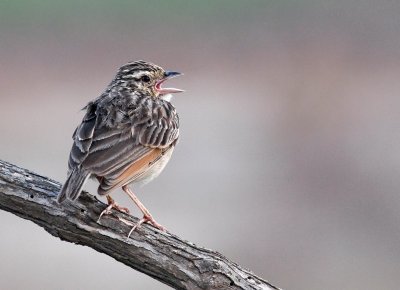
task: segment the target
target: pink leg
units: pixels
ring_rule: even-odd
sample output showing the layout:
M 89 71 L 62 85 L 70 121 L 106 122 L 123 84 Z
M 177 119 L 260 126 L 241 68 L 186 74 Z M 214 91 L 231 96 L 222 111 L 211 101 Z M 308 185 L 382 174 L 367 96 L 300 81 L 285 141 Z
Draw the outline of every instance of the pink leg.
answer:
M 165 227 L 164 227 L 156 222 L 148 210 L 141 202 L 127 185 L 126 185 L 122 187 L 122 188 L 135 203 L 142 212 L 143 214 L 143 218 L 139 220 L 139 221 L 131 230 L 128 236 L 129 237 L 132 232 L 136 229 L 140 227 L 143 223 L 147 222 L 151 224 L 155 227 L 162 231 L 166 231 Z
M 108 204 L 107 208 L 102 211 L 98 219 L 99 222 L 101 218 L 104 215 L 110 214 L 111 213 L 111 209 L 114 208 L 122 212 L 129 214 L 129 209 L 125 207 L 120 206 L 112 199 L 110 195 L 106 195 L 107 200 Z

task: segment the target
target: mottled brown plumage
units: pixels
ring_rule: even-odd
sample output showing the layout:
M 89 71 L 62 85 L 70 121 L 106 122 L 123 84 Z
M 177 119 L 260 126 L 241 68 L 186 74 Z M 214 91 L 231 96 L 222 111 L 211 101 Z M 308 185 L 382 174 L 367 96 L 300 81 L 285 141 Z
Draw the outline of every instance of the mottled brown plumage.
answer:
M 160 67 L 144 61 L 136 61 L 122 66 L 118 71 L 115 77 L 102 95 L 85 106 L 86 113 L 81 123 L 76 129 L 73 135 L 73 144 L 68 162 L 69 168 L 67 179 L 60 192 L 58 198 L 60 203 L 67 199 L 74 200 L 78 198 L 85 182 L 89 177 L 95 177 L 99 180 L 98 194 L 103 195 L 109 195 L 114 189 L 121 187 L 136 202 L 132 191 L 127 188 L 128 184 L 149 182 L 161 172 L 170 158 L 179 136 L 179 118 L 174 107 L 169 101 L 171 93 L 179 92 L 182 90 L 162 88 L 161 84 L 167 79 L 179 75 L 179 73 L 165 71 Z M 158 225 L 146 210 L 144 217 L 141 222 L 149 221 L 154 225 Z M 107 214 L 112 206 L 119 208 L 112 199 L 108 196 L 108 201 L 111 206 L 107 208 Z

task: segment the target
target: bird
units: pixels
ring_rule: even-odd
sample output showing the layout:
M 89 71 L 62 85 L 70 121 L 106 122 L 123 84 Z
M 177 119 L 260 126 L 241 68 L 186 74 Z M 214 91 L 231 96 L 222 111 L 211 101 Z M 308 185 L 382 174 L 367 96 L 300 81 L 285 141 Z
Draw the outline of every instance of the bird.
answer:
M 81 123 L 76 128 L 72 136 L 73 142 L 68 161 L 68 171 L 67 178 L 58 195 L 57 200 L 60 204 L 67 200 L 75 201 L 79 197 L 88 178 L 94 178 L 98 180 L 99 184 L 97 191 L 99 196 L 106 196 L 108 205 L 100 214 L 99 219 L 105 214 L 110 214 L 112 208 L 130 214 L 128 209 L 117 204 L 110 195 L 114 190 L 121 188 L 133 201 L 143 214 L 142 218 L 135 224 L 130 233 L 144 223 L 148 223 L 163 231 L 167 230 L 157 222 L 131 189 L 132 185 L 148 183 L 160 174 L 170 159 L 179 138 L 179 117 L 175 108 L 171 103 L 172 94 L 183 92 L 182 89 L 161 87 L 166 80 L 182 75 L 180 72 L 164 70 L 162 67 L 146 61 L 140 60 L 127 63 L 119 68 L 115 76 L 102 94 L 87 104 L 83 109 L 85 113 Z

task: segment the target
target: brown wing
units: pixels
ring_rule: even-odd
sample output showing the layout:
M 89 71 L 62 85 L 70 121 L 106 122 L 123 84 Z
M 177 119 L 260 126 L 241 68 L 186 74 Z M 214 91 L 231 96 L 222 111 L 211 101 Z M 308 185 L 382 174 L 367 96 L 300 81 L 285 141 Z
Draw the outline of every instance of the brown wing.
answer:
M 115 188 L 135 179 L 140 176 L 149 168 L 149 164 L 161 157 L 165 151 L 175 143 L 179 135 L 179 119 L 172 105 L 161 102 L 156 103 L 152 101 L 148 104 L 143 104 L 131 112 L 124 113 L 115 109 L 113 115 L 109 113 L 105 115 L 97 112 L 94 104 L 90 104 L 87 108 L 87 112 L 82 123 L 77 129 L 74 135 L 74 144 L 70 156 L 70 167 L 78 166 L 89 171 L 100 179 L 99 194 L 105 194 Z M 115 122 L 116 118 L 120 121 Z
M 79 166 L 84 161 L 88 154 L 91 145 L 95 127 L 97 121 L 97 117 L 95 112 L 97 107 L 90 102 L 86 108 L 87 110 L 85 115 L 81 123 L 75 130 L 72 137 L 74 141 L 70 154 L 68 163 L 69 167 L 69 171 Z

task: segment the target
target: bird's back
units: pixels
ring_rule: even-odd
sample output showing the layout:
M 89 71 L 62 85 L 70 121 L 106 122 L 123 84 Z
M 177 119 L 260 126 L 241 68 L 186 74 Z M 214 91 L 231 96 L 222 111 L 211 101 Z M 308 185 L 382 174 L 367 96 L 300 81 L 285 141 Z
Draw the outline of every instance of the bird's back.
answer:
M 172 104 L 164 100 L 137 94 L 129 94 L 129 92 L 112 90 L 86 106 L 86 113 L 81 124 L 77 128 L 73 136 L 73 143 L 69 160 L 69 172 L 80 170 L 94 176 L 100 181 L 99 194 L 106 194 L 115 188 L 130 183 L 138 182 L 147 183 L 161 173 L 170 158 L 175 144 L 179 136 L 179 118 Z

